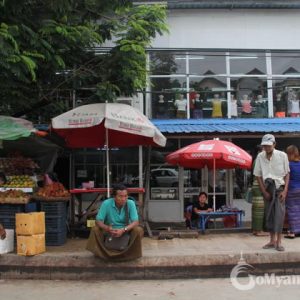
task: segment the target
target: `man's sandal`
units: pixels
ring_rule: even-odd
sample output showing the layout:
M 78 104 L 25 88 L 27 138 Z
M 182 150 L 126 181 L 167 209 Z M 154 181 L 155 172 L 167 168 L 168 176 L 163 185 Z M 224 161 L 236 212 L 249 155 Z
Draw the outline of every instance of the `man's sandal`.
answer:
M 279 245 L 274 248 L 278 251 L 285 251 L 284 247 L 280 245 Z
M 265 245 L 261 248 L 266 249 L 271 249 L 275 248 L 275 245 L 270 243 L 269 243 Z

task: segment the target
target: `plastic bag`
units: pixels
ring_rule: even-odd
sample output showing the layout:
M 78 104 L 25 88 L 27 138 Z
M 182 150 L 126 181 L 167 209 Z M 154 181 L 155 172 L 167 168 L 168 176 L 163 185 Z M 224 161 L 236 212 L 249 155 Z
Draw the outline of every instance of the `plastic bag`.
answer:
M 50 185 L 54 183 L 53 182 L 49 175 L 48 174 L 44 174 L 44 186 Z

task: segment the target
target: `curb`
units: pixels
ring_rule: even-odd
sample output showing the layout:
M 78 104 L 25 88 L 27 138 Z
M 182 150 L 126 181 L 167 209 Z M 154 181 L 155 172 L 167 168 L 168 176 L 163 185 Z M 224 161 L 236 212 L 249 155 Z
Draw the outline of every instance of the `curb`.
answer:
M 167 256 L 153 257 L 151 256 L 143 257 L 134 261 L 122 262 L 106 262 L 99 259 L 86 252 L 58 255 L 47 255 L 46 253 L 38 256 L 28 257 L 24 257 L 13 254 L 9 254 L 4 256 L 0 256 L 0 279 L 36 279 L 59 280 L 108 280 L 167 279 L 210 278 L 216 277 L 223 278 L 229 278 L 232 268 L 237 265 L 240 258 L 240 254 L 225 253 L 221 254 L 207 254 L 188 256 Z M 300 274 L 300 252 L 290 252 L 288 253 L 245 253 L 243 256 L 247 263 L 253 266 L 255 274 L 259 275 L 267 273 L 274 273 L 277 275 L 295 275 Z

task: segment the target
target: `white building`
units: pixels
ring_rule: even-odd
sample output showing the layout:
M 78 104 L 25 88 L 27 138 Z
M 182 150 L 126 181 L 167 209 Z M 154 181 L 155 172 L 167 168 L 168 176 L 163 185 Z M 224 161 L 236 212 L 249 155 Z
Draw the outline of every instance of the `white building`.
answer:
M 186 170 L 167 166 L 164 159 L 165 155 L 195 141 L 217 137 L 230 140 L 253 154 L 264 132 L 273 133 L 277 139 L 278 148 L 283 149 L 290 144 L 300 145 L 299 137 L 300 127 L 299 109 L 300 82 L 300 1 L 288 0 L 283 1 L 259 0 L 229 0 L 225 1 L 205 0 L 171 0 L 167 1 L 134 1 L 137 5 L 144 4 L 162 3 L 167 6 L 167 22 L 169 26 L 169 34 L 158 36 L 148 50 L 149 82 L 146 92 L 133 99 L 133 105 L 140 107 L 169 139 L 165 149 L 152 149 L 150 169 L 161 169 L 161 173 L 150 180 L 150 186 L 147 190 L 147 217 L 149 221 L 164 222 L 176 222 L 183 221 L 184 208 L 201 191 L 205 191 L 212 196 L 211 173 L 207 170 Z M 243 198 L 251 177 L 251 173 L 238 170 L 219 170 L 218 175 L 217 197 L 218 207 L 227 203 L 247 210 L 246 218 L 250 219 L 249 208 Z M 146 153 L 141 157 L 141 151 L 133 150 L 123 155 L 116 149 L 111 158 L 113 178 L 122 178 L 124 174 L 131 173 L 133 178 L 142 177 L 139 161 L 146 162 Z M 104 176 L 105 168 L 102 175 L 97 173 L 104 161 L 99 161 L 99 154 L 86 153 L 84 160 L 75 157 L 76 170 L 85 169 L 96 182 Z M 181 97 L 185 102 L 178 102 Z
M 168 16 L 169 34 L 157 37 L 149 50 L 149 84 L 145 101 L 147 114 L 168 138 L 168 146 L 162 151 L 166 154 L 183 146 L 200 140 L 216 137 L 230 140 L 252 153 L 264 132 L 271 132 L 277 137 L 278 147 L 282 149 L 292 143 L 299 146 L 299 119 L 293 118 L 299 116 L 300 76 L 300 42 L 297 38 L 300 33 L 300 1 L 184 1 L 172 1 L 163 1 L 168 7 Z M 184 170 L 190 173 L 190 181 L 188 185 L 179 180 L 176 190 L 163 187 L 152 187 L 149 197 L 149 219 L 155 221 L 180 221 L 184 207 L 201 190 L 212 193 L 210 174 L 207 170 L 194 171 Z M 249 183 L 250 173 L 242 172 L 238 170 L 229 171 L 219 170 L 219 205 L 232 205 L 249 210 L 245 201 L 236 199 L 242 198 Z M 185 113 L 177 114 L 181 107 L 176 107 L 176 99 L 180 98 L 181 93 L 186 101 Z M 199 106 L 202 111 L 199 116 L 195 101 L 197 93 L 203 101 Z M 160 168 L 161 164 L 152 160 L 151 168 Z M 152 3 L 158 1 L 139 1 L 139 3 Z M 164 102 L 158 100 L 160 95 L 164 96 Z M 215 102 L 220 104 L 219 111 L 215 106 Z M 275 116 L 285 117 L 280 119 Z

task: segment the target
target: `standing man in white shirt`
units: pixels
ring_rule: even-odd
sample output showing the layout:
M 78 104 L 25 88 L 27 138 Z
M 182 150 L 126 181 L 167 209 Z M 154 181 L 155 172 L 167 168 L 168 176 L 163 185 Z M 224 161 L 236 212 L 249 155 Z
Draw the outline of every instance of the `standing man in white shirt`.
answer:
M 264 249 L 270 249 L 274 248 L 278 251 L 284 251 L 284 248 L 281 244 L 281 238 L 285 214 L 285 201 L 287 193 L 289 180 L 289 171 L 290 173 L 288 157 L 286 153 L 275 149 L 276 142 L 275 141 L 275 137 L 271 134 L 267 134 L 263 136 L 261 144 L 264 150 L 257 156 L 254 172 L 265 201 L 265 218 L 266 228 L 270 235 L 270 242 L 263 246 Z

